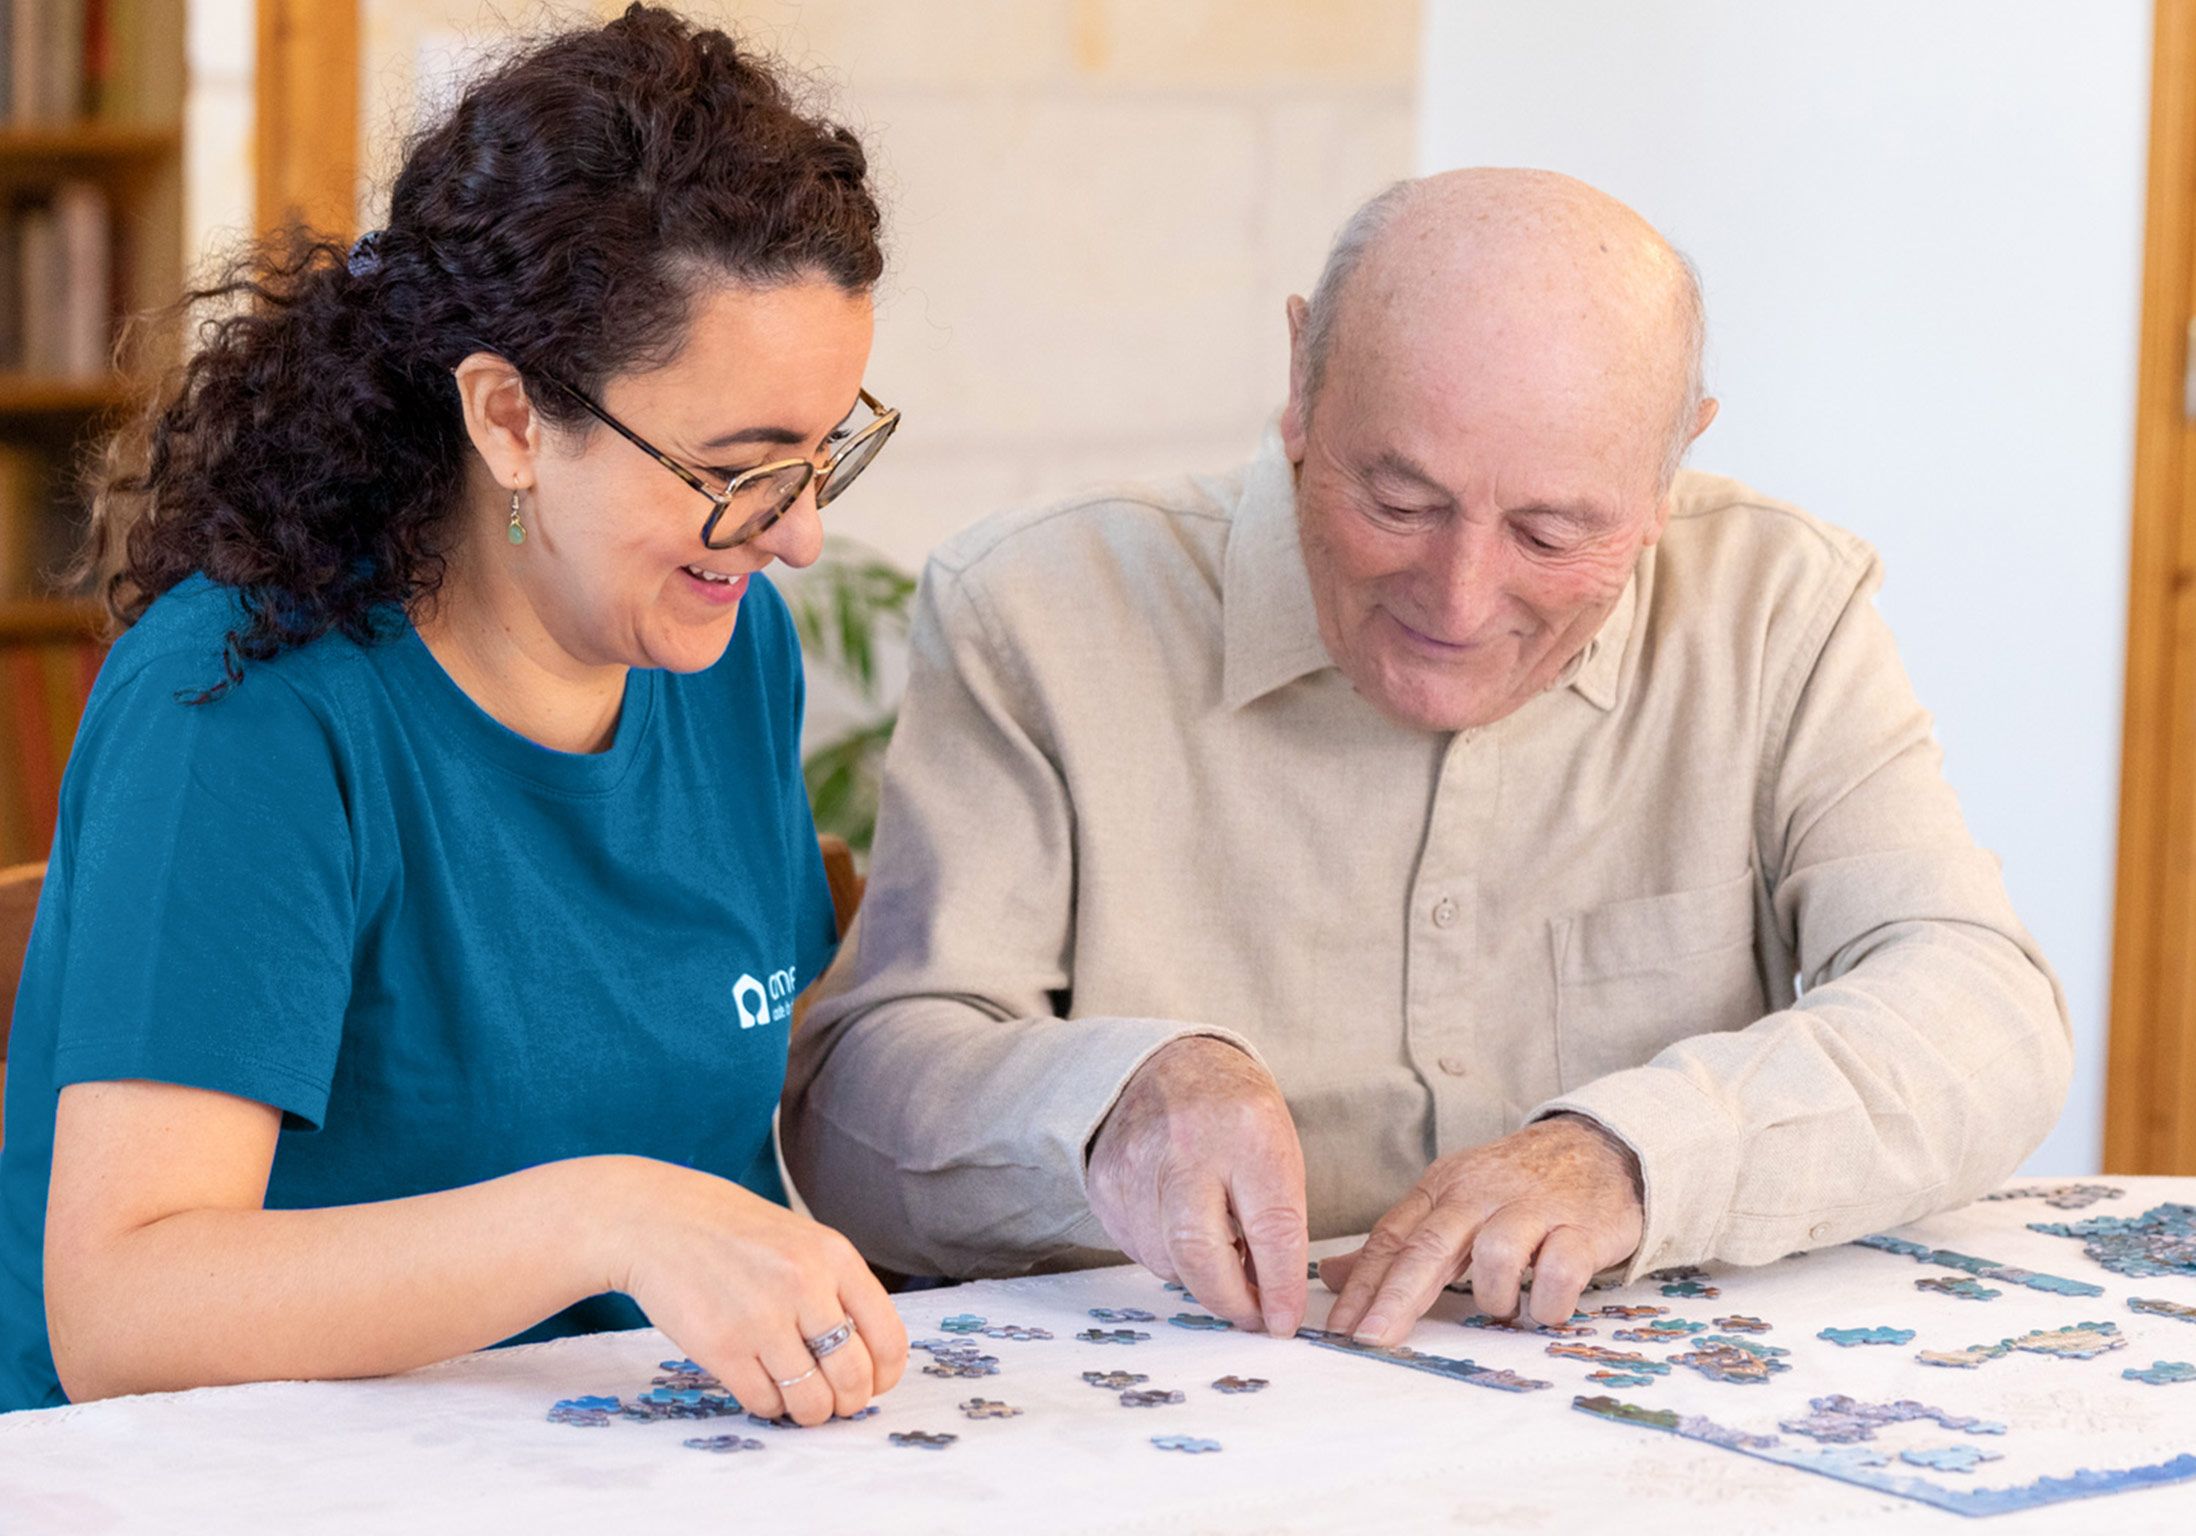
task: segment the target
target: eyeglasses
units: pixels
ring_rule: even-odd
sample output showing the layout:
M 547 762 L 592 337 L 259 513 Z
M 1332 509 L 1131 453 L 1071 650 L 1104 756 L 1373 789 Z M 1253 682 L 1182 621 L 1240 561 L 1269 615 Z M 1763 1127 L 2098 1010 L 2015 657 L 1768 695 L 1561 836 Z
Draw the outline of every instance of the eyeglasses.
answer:
M 858 399 L 873 417 L 848 438 L 820 465 L 805 456 L 778 460 L 740 472 L 716 488 L 700 473 L 665 454 L 579 390 L 559 384 L 590 413 L 710 501 L 712 509 L 702 528 L 702 541 L 709 549 L 728 549 L 744 544 L 775 525 L 814 481 L 817 509 L 827 507 L 871 463 L 899 424 L 900 411 L 884 406 L 863 388 Z

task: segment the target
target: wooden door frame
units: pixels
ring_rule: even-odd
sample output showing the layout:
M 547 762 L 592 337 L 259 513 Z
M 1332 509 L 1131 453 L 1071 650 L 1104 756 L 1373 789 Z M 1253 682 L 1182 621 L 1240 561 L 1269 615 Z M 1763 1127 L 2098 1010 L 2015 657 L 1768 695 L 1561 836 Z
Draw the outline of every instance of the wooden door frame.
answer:
M 255 223 L 261 233 L 299 222 L 331 238 L 347 241 L 354 235 L 360 158 L 359 0 L 257 0 L 255 83 Z
M 2119 841 L 2104 1166 L 2117 1173 L 2196 1173 L 2196 423 L 2192 423 L 2191 323 L 2196 314 L 2196 0 L 2156 0 L 2151 133 L 2143 283 Z

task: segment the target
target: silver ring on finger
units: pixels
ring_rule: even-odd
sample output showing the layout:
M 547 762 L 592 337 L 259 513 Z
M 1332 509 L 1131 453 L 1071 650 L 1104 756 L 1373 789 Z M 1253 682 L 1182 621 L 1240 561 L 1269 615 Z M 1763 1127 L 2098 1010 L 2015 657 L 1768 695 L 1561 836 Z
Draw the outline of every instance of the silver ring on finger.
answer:
M 846 1317 L 837 1325 L 815 1337 L 803 1340 L 809 1352 L 819 1361 L 846 1345 L 858 1331 L 851 1317 Z
M 782 1391 L 790 1388 L 816 1375 L 818 1368 L 813 1365 L 810 1369 L 792 1378 L 781 1380 L 774 1379 L 776 1386 Z

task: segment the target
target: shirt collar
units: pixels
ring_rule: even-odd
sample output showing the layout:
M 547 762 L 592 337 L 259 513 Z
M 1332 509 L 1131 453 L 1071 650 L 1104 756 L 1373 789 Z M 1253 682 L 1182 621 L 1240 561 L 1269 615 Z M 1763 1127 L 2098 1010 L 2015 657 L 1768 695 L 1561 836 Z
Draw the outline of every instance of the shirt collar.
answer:
M 1277 426 L 1270 426 L 1248 467 L 1233 515 L 1223 575 L 1224 705 L 1236 710 L 1289 683 L 1334 665 L 1322 641 L 1300 541 L 1293 466 L 1286 456 Z M 1605 713 L 1618 703 L 1622 666 L 1636 616 L 1640 573 L 1636 568 L 1594 639 L 1567 666 L 1550 690 L 1568 686 Z
M 1270 426 L 1248 467 L 1232 518 L 1223 576 L 1224 673 L 1223 692 L 1225 707 L 1235 710 L 1289 683 L 1332 665 L 1318 630 L 1317 615 L 1299 541 L 1294 470 L 1283 448 L 1277 426 Z

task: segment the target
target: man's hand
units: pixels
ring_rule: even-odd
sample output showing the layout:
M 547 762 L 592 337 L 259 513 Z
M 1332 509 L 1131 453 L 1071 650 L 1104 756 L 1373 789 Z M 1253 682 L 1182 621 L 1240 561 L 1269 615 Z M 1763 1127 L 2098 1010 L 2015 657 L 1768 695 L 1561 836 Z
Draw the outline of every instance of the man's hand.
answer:
M 1383 1345 L 1398 1344 L 1449 1283 L 1469 1269 L 1475 1299 L 1482 1313 L 1504 1319 L 1517 1314 L 1523 1273 L 1532 1268 L 1529 1321 L 1548 1325 L 1568 1321 L 1592 1275 L 1633 1255 L 1643 1232 L 1642 1188 L 1636 1158 L 1614 1136 L 1589 1119 L 1562 1114 L 1433 1162 L 1416 1187 L 1377 1223 L 1361 1250 L 1325 1261 L 1321 1278 L 1341 1292 L 1330 1314 L 1328 1328 Z
M 1205 1307 L 1239 1326 L 1290 1337 L 1302 1321 L 1307 1295 L 1307 1218 L 1303 1157 L 1287 1104 L 1273 1079 L 1248 1054 L 1212 1037 L 1173 1041 L 1150 1056 L 1131 1078 L 1092 1143 L 1087 1181 L 1091 1206 L 1116 1246 L 1163 1278 L 1180 1281 Z

